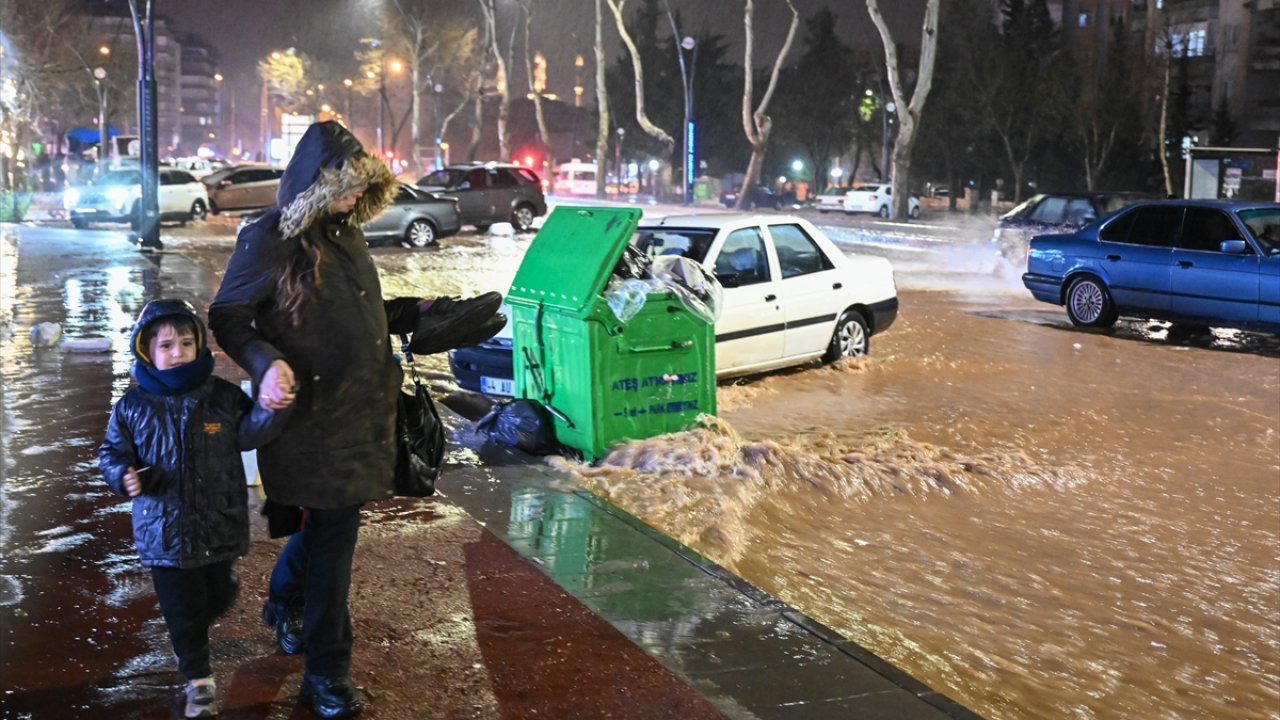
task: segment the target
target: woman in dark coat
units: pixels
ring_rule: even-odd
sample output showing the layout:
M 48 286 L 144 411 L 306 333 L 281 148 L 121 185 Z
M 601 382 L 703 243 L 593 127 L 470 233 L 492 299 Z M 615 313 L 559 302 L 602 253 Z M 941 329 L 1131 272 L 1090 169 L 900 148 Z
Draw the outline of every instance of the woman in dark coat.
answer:
M 252 376 L 260 404 L 272 409 L 295 404 L 294 412 L 278 440 L 259 451 L 258 461 L 267 498 L 275 505 L 302 508 L 302 527 L 283 548 L 272 574 L 263 620 L 275 628 L 281 649 L 289 653 L 305 650 L 306 668 L 299 697 L 323 718 L 357 715 L 364 707 L 349 679 L 353 635 L 347 602 L 362 503 L 391 497 L 395 449 L 393 432 L 402 372 L 389 344 L 390 333 L 413 333 L 418 316 L 418 298 L 383 299 L 379 277 L 359 226 L 383 212 L 397 191 L 393 175 L 382 162 L 366 154 L 356 138 L 335 121 L 313 124 L 304 134 L 282 178 L 276 207 L 242 230 L 210 313 L 210 326 L 220 346 Z

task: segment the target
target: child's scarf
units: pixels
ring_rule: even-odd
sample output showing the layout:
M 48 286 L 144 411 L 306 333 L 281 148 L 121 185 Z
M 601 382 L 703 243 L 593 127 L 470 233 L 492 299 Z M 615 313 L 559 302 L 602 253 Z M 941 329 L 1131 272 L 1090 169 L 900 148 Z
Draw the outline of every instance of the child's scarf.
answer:
M 135 360 L 132 370 L 133 375 L 142 389 L 150 393 L 167 396 L 184 394 L 201 386 L 212 374 L 214 367 L 214 360 L 211 352 L 205 347 L 195 360 L 167 370 L 159 370 L 151 364 Z

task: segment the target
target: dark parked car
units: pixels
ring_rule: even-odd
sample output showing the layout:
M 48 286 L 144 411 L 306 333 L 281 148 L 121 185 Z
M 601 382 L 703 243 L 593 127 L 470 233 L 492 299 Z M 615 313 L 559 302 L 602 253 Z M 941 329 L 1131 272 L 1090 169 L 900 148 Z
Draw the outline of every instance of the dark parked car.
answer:
M 457 233 L 462 223 L 459 208 L 459 202 L 451 197 L 442 197 L 402 183 L 398 188 L 395 200 L 385 213 L 361 227 L 370 245 L 375 245 L 387 240 L 396 241 L 407 247 L 424 247 L 435 244 L 441 239 Z
M 499 222 L 510 222 L 518 232 L 531 230 L 535 218 L 546 213 L 546 203 L 540 178 L 531 169 L 519 165 L 495 163 L 466 163 L 446 166 L 423 177 L 416 184 L 419 189 L 457 198 L 463 224 L 472 225 L 482 231 Z
M 773 192 L 768 186 L 761 184 L 755 186 L 747 202 L 745 209 L 767 208 L 776 210 L 781 208 L 783 204 L 783 199 Z M 723 191 L 720 196 L 721 203 L 727 208 L 735 208 L 739 195 L 742 191 L 739 186 L 730 190 Z
M 207 189 L 211 211 L 217 214 L 225 211 L 262 209 L 274 205 L 281 178 L 284 170 L 280 167 L 247 165 L 228 168 L 216 171 L 200 179 Z
M 1037 194 L 1001 216 L 997 221 L 992 239 L 996 252 L 1016 266 L 1021 266 L 1025 260 L 1029 241 L 1033 236 L 1046 233 L 1071 231 L 1113 214 L 1119 210 L 1140 201 L 1154 199 L 1152 195 L 1130 192 L 1073 192 Z
M 1023 283 L 1036 299 L 1065 307 L 1071 322 L 1077 326 L 1110 327 L 1120 315 L 1152 318 L 1198 326 L 1229 327 L 1280 333 L 1280 204 L 1205 200 L 1180 200 L 1139 203 L 1105 220 L 1072 233 L 1036 236 L 1032 241 Z

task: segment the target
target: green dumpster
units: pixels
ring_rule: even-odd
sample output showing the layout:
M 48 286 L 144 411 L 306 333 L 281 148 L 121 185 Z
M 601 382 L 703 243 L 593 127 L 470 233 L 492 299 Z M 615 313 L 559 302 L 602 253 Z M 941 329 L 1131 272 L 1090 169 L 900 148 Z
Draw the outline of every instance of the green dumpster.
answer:
M 643 308 L 625 323 L 617 318 L 602 294 L 641 218 L 639 208 L 560 207 L 551 213 L 529 247 L 506 298 L 512 313 L 515 396 L 540 401 L 552 412 L 558 442 L 581 451 L 589 461 L 600 457 L 612 445 L 624 439 L 641 439 L 687 428 L 700 413 L 715 414 L 714 325 L 685 308 L 672 290 L 650 291 Z

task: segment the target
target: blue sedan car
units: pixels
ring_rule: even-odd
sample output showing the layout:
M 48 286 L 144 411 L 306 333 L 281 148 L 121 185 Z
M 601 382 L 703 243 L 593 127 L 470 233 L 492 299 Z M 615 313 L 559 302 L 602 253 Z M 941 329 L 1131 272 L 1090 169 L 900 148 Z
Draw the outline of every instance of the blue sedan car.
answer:
M 1036 299 L 1065 307 L 1073 325 L 1106 328 L 1121 315 L 1200 325 L 1280 333 L 1280 204 L 1215 200 L 1170 200 L 1140 203 L 1072 233 L 1036 236 L 1031 242 L 1023 283 Z

